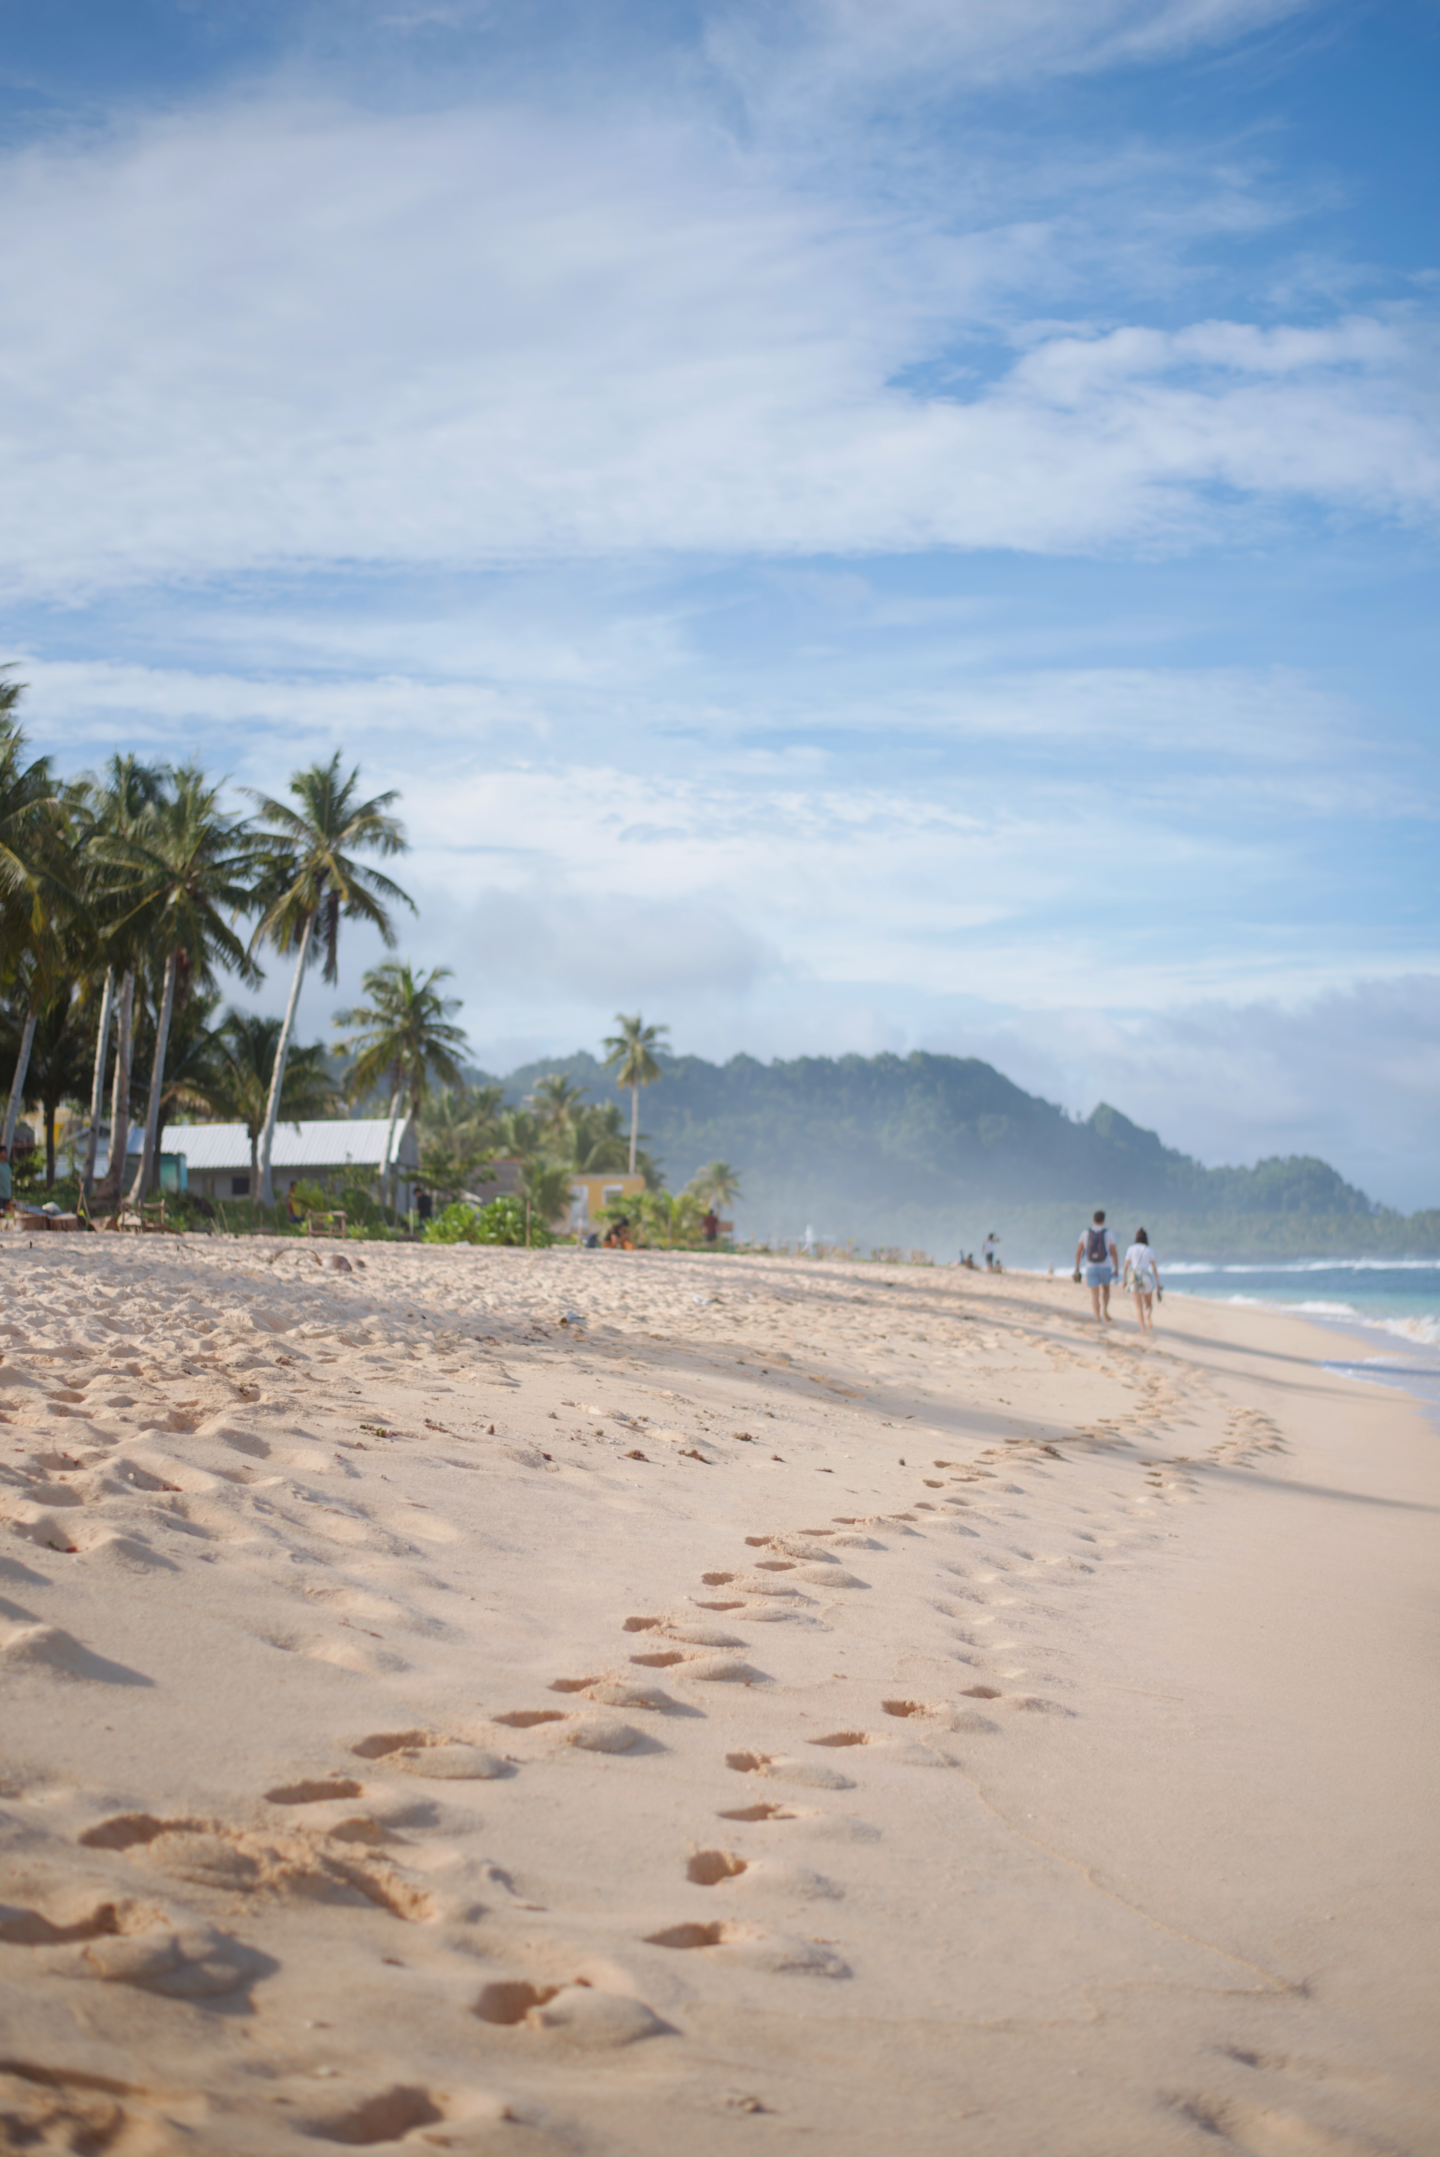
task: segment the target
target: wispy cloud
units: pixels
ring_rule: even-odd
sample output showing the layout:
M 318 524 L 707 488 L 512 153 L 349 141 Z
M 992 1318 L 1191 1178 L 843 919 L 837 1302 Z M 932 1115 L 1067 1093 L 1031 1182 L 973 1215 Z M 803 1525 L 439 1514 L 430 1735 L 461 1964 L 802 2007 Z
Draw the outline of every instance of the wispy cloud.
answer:
M 185 580 L 322 561 L 454 566 L 666 551 L 800 553 L 997 547 L 1041 551 L 1192 544 L 1316 504 L 1339 515 L 1430 520 L 1440 497 L 1428 340 L 1403 314 L 1265 329 L 1243 321 L 1059 331 L 1026 326 L 1042 291 L 1016 294 L 1017 238 L 1005 224 L 951 237 L 811 198 L 692 126 L 643 123 L 585 134 L 546 115 L 480 108 L 406 118 L 280 104 L 256 104 L 146 124 L 100 147 L 23 154 L 0 173 L 0 279 L 19 296 L 0 357 L 0 409 L 8 476 L 0 561 L 13 588 L 54 594 L 152 578 Z M 984 376 L 939 390 L 911 387 L 911 375 L 984 332 Z M 994 344 L 1002 295 L 1010 350 Z

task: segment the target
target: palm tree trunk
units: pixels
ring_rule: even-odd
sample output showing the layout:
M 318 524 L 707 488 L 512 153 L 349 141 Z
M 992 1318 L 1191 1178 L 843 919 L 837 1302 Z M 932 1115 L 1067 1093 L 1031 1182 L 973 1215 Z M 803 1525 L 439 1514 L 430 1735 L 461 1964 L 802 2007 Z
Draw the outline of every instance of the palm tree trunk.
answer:
M 638 1140 L 638 1113 L 639 1087 L 638 1083 L 631 1086 L 632 1098 L 632 1115 L 629 1156 L 629 1173 L 633 1176 L 636 1171 L 636 1163 Z
M 307 916 L 300 940 L 295 969 L 283 1024 L 277 1043 L 263 1129 L 260 1137 L 259 1156 L 260 1200 L 267 1206 L 274 1204 L 271 1167 L 274 1137 L 283 1089 L 286 1066 L 295 1024 L 302 979 L 316 917 L 313 911 Z
M 46 1190 L 53 1190 L 56 1178 L 56 1126 L 58 1103 L 51 1104 L 47 1102 L 44 1107 L 44 1120 L 46 1155 Z
M 90 1123 L 82 1175 L 82 1190 L 86 1200 L 90 1198 L 93 1189 L 100 1122 L 103 1108 L 105 1071 L 108 1059 L 109 1041 L 114 1005 L 114 967 L 106 969 L 98 1024 L 96 1052 L 90 1109 Z
M 253 1130 L 250 1134 L 250 1202 L 252 1211 L 258 1203 L 259 1179 L 259 1133 Z
M 131 1204 L 142 1203 L 149 1189 L 155 1170 L 160 1111 L 169 1033 L 172 1018 L 180 954 L 177 947 L 167 956 L 160 1011 L 158 1017 L 144 1138 L 139 1169 L 128 1197 Z
M 26 1018 L 6 1112 L 2 1142 L 9 1153 L 13 1148 L 15 1129 L 23 1096 L 38 1018 L 38 1010 L 32 1006 Z
M 393 1208 L 395 1179 L 391 1157 L 396 1122 L 403 1097 L 403 1081 L 399 1081 L 393 1095 L 386 1136 L 384 1156 L 382 1164 L 382 1187 L 389 1192 L 389 1202 Z
M 111 1126 L 107 1170 L 102 1189 L 109 1198 L 118 1200 L 121 1194 L 128 1145 L 133 1049 L 133 1017 L 135 975 L 132 968 L 122 978 L 117 1025 L 116 1061 L 112 1090 Z

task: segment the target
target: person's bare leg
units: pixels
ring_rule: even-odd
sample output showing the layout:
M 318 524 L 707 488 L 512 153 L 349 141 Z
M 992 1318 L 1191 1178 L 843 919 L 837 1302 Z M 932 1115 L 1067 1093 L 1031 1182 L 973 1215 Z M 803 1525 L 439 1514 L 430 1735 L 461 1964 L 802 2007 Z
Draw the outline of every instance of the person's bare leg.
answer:
M 1100 1298 L 1101 1291 L 1098 1285 L 1091 1285 L 1090 1290 L 1093 1316 L 1098 1324 L 1102 1318 Z
M 1110 1284 L 1107 1280 L 1102 1287 L 1100 1292 L 1103 1302 L 1103 1316 L 1104 1322 L 1111 1322 L 1110 1303 Z

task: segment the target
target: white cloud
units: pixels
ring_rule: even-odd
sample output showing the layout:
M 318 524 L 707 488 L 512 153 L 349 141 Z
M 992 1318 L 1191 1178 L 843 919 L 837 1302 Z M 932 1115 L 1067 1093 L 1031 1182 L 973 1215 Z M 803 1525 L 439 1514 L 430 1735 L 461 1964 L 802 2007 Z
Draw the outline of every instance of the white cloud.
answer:
M 98 148 L 22 153 L 0 173 L 0 282 L 16 296 L 0 358 L 0 433 L 8 474 L 0 562 L 14 587 L 70 597 L 87 587 L 325 563 L 474 564 L 670 551 L 787 553 L 956 547 L 1055 550 L 1171 545 L 1313 501 L 1348 514 L 1428 518 L 1440 497 L 1440 473 L 1420 334 L 1399 316 L 1264 333 L 1245 323 L 1027 333 L 1009 364 L 955 396 L 896 386 L 920 367 L 997 333 L 997 307 L 1022 332 L 1013 279 L 1072 281 L 1059 241 L 1004 222 L 949 237 L 899 211 L 863 212 L 782 184 L 762 157 L 745 160 L 698 126 L 622 120 L 588 135 L 552 116 L 477 108 L 409 118 L 260 103 L 146 124 Z
M 873 103 L 901 89 L 913 97 L 1025 83 L 1129 63 L 1153 62 L 1238 38 L 1305 11 L 1312 0 L 963 0 L 893 0 L 879 8 L 870 0 L 801 0 L 787 8 L 766 0 L 737 0 L 712 16 L 706 42 L 714 63 L 743 90 L 753 110 L 771 119 L 838 98 Z

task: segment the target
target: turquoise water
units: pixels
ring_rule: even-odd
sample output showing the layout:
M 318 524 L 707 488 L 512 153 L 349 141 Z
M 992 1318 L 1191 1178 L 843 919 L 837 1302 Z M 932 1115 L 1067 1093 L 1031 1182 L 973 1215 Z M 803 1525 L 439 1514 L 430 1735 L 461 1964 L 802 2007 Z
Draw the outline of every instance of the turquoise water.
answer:
M 1240 1304 L 1273 1305 L 1308 1317 L 1341 1338 L 1357 1345 L 1351 1354 L 1338 1354 L 1327 1366 L 1369 1380 L 1396 1385 L 1440 1406 L 1440 1261 L 1304 1261 L 1278 1265 L 1183 1262 L 1162 1265 L 1162 1279 L 1177 1291 Z

